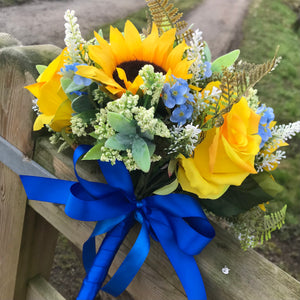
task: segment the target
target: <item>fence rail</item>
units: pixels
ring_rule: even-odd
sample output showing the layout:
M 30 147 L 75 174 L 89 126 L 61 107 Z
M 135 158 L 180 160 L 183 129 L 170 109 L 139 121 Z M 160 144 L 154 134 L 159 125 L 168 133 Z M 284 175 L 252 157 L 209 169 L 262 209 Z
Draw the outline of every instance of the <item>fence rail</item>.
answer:
M 19 177 L 4 164 L 0 162 L 0 185 L 1 189 L 0 200 L 0 300 L 44 300 L 61 300 L 65 299 L 46 282 L 52 263 L 58 232 L 60 232 L 80 249 L 93 230 L 94 222 L 81 222 L 71 219 L 65 215 L 62 206 L 35 201 L 27 201 Z M 46 64 L 58 53 L 58 49 L 50 45 L 34 46 L 28 48 L 15 45 L 0 49 L 0 134 L 7 142 L 16 147 L 28 157 L 33 159 L 56 177 L 63 179 L 76 180 L 73 171 L 71 153 L 67 154 L 57 153 L 57 148 L 49 143 L 47 138 L 39 138 L 34 146 L 31 136 L 32 124 L 31 97 L 22 86 L 33 83 L 36 76 L 33 65 L 38 64 Z M 209 299 L 215 300 L 222 299 L 265 300 L 276 299 L 295 300 L 300 298 L 300 282 L 252 250 L 245 252 L 240 249 L 239 243 L 231 235 L 216 224 L 212 224 L 216 230 L 216 237 L 196 259 L 203 277 Z M 159 244 L 152 241 L 150 253 L 141 269 L 127 289 L 128 299 L 159 300 L 169 299 L 180 300 L 186 299 L 183 289 L 170 263 Z M 138 224 L 124 241 L 109 272 L 111 276 L 136 240 Z M 92 163 L 79 167 L 79 172 L 85 179 L 104 181 Z M 230 270 L 229 274 L 222 273 L 222 268 L 226 265 Z M 99 244 L 103 240 L 101 236 L 96 239 Z M 0 152 L 2 157 L 7 154 Z

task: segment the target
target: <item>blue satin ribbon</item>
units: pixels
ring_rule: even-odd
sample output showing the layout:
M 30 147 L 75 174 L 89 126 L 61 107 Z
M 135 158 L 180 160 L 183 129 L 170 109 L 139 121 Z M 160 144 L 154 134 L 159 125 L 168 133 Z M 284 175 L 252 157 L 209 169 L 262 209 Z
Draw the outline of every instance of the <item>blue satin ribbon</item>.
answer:
M 76 300 L 93 300 L 100 288 L 116 297 L 123 292 L 132 280 L 147 257 L 150 247 L 150 235 L 161 244 L 173 266 L 184 288 L 189 300 L 206 300 L 206 293 L 199 269 L 193 256 L 199 254 L 202 250 L 213 238 L 215 233 L 213 228 L 208 221 L 197 200 L 190 196 L 184 194 L 154 195 L 145 198 L 140 201 L 136 200 L 130 174 L 123 163 L 118 161 L 113 165 L 108 162 L 98 162 L 107 183 L 90 182 L 80 177 L 76 170 L 76 163 L 91 147 L 87 145 L 81 145 L 75 150 L 73 158 L 75 172 L 78 182 L 30 176 L 20 176 L 26 192 L 29 199 L 61 204 L 65 204 L 65 212 L 69 217 L 83 221 L 97 221 L 94 231 L 83 246 L 83 262 L 87 273 L 78 296 Z M 141 229 L 135 243 L 121 265 L 108 283 L 102 287 L 109 268 L 123 240 L 137 220 L 141 225 Z M 106 235 L 97 253 L 95 247 L 95 237 L 105 232 Z

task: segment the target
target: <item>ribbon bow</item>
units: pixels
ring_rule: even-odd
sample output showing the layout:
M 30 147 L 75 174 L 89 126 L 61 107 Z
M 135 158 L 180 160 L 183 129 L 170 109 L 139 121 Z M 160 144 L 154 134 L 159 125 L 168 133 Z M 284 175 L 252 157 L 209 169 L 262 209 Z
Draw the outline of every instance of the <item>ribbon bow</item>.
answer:
M 116 297 L 124 291 L 139 270 L 147 256 L 150 248 L 150 236 L 160 243 L 172 264 L 185 290 L 188 299 L 193 300 L 207 299 L 201 275 L 193 255 L 199 254 L 214 236 L 214 230 L 207 219 L 197 200 L 185 194 L 153 195 L 137 201 L 134 193 L 134 189 L 130 175 L 124 164 L 117 160 L 115 166 L 108 162 L 98 161 L 107 183 L 90 182 L 80 177 L 76 170 L 76 164 L 79 158 L 89 150 L 91 146 L 81 145 L 75 150 L 73 158 L 74 169 L 78 182 L 31 176 L 20 176 L 29 199 L 61 204 L 65 204 L 65 212 L 69 217 L 83 221 L 97 221 L 96 227 L 90 237 L 83 246 L 83 262 L 87 273 L 78 296 L 76 300 L 93 300 L 100 288 Z M 119 268 L 109 282 L 103 288 L 102 285 L 110 266 L 123 240 L 137 220 L 142 225 L 135 243 Z M 107 233 L 97 253 L 95 247 L 95 236 Z

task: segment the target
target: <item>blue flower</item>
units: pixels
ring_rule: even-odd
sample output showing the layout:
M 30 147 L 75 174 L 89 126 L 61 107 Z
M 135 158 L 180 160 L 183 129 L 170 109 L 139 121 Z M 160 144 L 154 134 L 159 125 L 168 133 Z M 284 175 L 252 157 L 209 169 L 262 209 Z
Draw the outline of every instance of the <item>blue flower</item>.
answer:
M 273 121 L 275 117 L 273 109 L 264 105 L 263 105 L 259 107 L 258 108 L 256 112 L 256 113 L 261 115 L 261 117 L 259 125 L 258 134 L 261 136 L 262 140 L 260 146 L 261 149 L 264 145 L 268 140 L 268 139 L 272 137 L 272 135 L 271 131 L 269 127 L 271 122 Z
M 192 94 L 190 93 L 189 92 L 189 87 L 187 81 L 183 79 L 179 78 L 177 78 L 173 76 L 173 79 L 177 81 L 171 85 L 168 83 L 165 84 L 162 92 L 162 96 L 165 104 L 168 108 L 174 108 L 176 104 L 177 105 L 182 105 L 186 103 L 186 101 L 189 101 L 194 102 L 194 98 Z
M 65 71 L 68 72 L 74 72 L 74 74 L 77 70 L 77 66 L 81 64 L 77 63 L 72 63 L 74 64 L 66 65 L 65 66 Z
M 93 81 L 89 78 L 86 78 L 75 74 L 73 78 L 74 83 L 78 85 L 80 85 L 89 86 L 92 82 Z M 86 64 L 74 63 L 73 64 L 67 65 L 65 65 L 65 72 L 72 72 L 73 75 L 77 70 L 77 66 L 80 65 L 84 65 Z
M 92 82 L 93 81 L 89 78 L 86 78 L 79 75 L 77 75 L 75 74 L 73 78 L 73 80 L 75 84 L 80 85 L 89 86 Z
M 204 68 L 204 74 L 200 74 L 200 79 L 202 80 L 208 78 L 212 76 L 211 63 L 209 61 L 205 61 L 203 64 Z
M 173 110 L 170 120 L 175 123 L 178 123 L 180 126 L 185 124 L 187 120 L 191 118 L 193 111 L 193 106 L 189 104 L 183 104 Z

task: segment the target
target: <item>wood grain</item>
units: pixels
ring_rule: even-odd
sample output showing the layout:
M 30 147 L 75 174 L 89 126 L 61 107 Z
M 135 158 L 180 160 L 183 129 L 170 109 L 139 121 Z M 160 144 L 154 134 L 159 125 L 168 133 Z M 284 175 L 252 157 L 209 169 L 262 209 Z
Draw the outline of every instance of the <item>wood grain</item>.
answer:
M 204 250 L 201 254 L 195 257 L 201 271 L 207 291 L 208 299 L 215 300 L 221 299 L 230 300 L 253 300 L 260 299 L 265 300 L 276 299 L 294 300 L 299 299 L 300 291 L 300 283 L 295 279 L 257 253 L 253 249 L 245 252 L 241 249 L 238 241 L 234 239 L 231 235 L 216 224 L 212 224 L 216 230 L 216 237 Z M 130 285 L 127 290 L 133 299 L 143 299 L 147 300 L 160 299 L 186 299 L 183 289 L 169 261 L 158 243 L 152 241 L 150 252 L 144 264 Z M 30 201 L 30 206 L 41 214 L 79 248 L 88 237 L 92 231 L 94 223 L 88 222 L 79 222 L 66 217 L 63 211 L 63 207 L 35 201 Z M 57 177 L 67 179 L 65 175 L 70 173 L 72 169 L 71 153 L 64 154 L 57 154 L 55 146 L 49 144 L 46 138 L 39 140 L 35 154 L 35 160 L 43 166 L 53 170 Z M 137 225 L 124 241 L 109 273 L 113 273 L 133 244 L 139 229 Z M 101 179 L 93 169 L 83 166 L 78 168 L 82 175 L 87 179 L 96 181 Z M 228 275 L 222 274 L 222 269 L 226 264 L 230 270 Z M 49 166 L 49 161 L 55 161 L 55 166 Z M 74 179 L 72 174 L 70 179 Z M 99 243 L 102 237 L 98 239 Z
M 54 250 L 57 233 L 54 229 L 33 211 L 26 212 L 27 199 L 19 177 L 4 165 L 0 164 L 0 259 L 0 294 L 1 300 L 23 300 L 26 293 L 28 280 L 38 273 L 49 273 L 52 263 L 51 254 Z M 24 89 L 24 86 L 35 82 L 34 77 L 36 75 L 35 66 L 20 46 L 0 49 L 0 135 L 23 153 L 25 157 L 32 157 L 34 145 L 32 138 L 33 113 L 32 108 L 32 97 L 28 91 Z M 34 56 L 34 47 L 29 50 L 34 57 L 38 58 L 38 55 Z M 38 253 L 42 254 L 46 257 L 39 257 Z M 35 53 L 39 52 L 38 46 Z M 43 253 L 46 247 L 48 251 Z M 47 60 L 52 59 L 48 56 Z M 44 241 L 47 236 L 47 242 Z
M 30 281 L 28 285 L 27 295 L 26 296 L 26 300 L 65 300 L 65 298 L 60 294 L 51 286 L 49 282 L 45 280 L 42 276 L 37 276 L 31 280 Z

